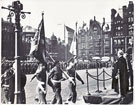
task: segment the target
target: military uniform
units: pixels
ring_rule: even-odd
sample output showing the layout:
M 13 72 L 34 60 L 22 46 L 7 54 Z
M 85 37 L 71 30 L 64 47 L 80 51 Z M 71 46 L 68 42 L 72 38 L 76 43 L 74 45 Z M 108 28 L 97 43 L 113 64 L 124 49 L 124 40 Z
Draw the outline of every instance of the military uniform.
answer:
M 36 76 L 38 84 L 37 87 L 37 89 L 36 89 L 39 96 L 39 100 L 41 104 L 47 104 L 46 97 L 46 68 L 43 64 L 39 64 L 39 66 L 36 72 Z
M 76 87 L 76 77 L 80 82 L 81 80 L 82 84 L 84 84 L 83 80 L 81 78 L 77 73 L 75 70 L 76 68 L 74 64 L 70 69 L 67 70 L 67 74 L 71 77 L 74 82 L 74 83 L 71 81 L 69 81 L 69 86 L 70 94 L 68 100 L 69 101 L 73 101 L 71 102 L 76 103 L 77 96 Z M 71 63 L 71 65 L 72 65 L 72 64 Z
M 13 104 L 14 102 L 14 98 L 15 84 L 15 77 L 13 68 L 9 68 L 9 70 L 3 74 L 6 76 L 3 77 L 3 81 L 2 86 L 4 93 L 4 101 L 5 99 L 4 103 L 9 103 Z M 25 89 L 24 89 L 26 82 L 26 75 L 23 73 L 21 73 L 21 95 L 20 93 L 21 97 L 21 103 L 24 104 L 26 103 Z
M 56 62 L 56 66 L 50 71 L 49 79 L 50 77 L 53 83 L 54 91 L 55 95 L 52 100 L 51 104 L 56 104 L 54 103 L 61 104 L 62 104 L 61 89 L 61 80 L 63 79 L 62 74 L 62 70 L 60 68 L 59 62 Z

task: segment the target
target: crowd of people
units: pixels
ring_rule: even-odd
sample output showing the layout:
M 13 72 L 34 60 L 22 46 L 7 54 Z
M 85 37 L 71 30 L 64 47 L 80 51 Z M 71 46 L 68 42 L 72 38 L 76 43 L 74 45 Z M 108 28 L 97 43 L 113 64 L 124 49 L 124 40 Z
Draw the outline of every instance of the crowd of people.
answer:
M 77 79 L 83 84 L 85 83 L 76 71 L 77 67 L 77 60 L 74 56 L 70 61 L 70 62 L 64 64 L 59 61 L 56 61 L 52 64 L 39 62 L 38 65 L 38 67 L 35 73 L 31 79 L 30 81 L 31 83 L 33 79 L 36 78 L 38 82 L 37 86 L 36 91 L 38 95 L 34 98 L 41 104 L 48 104 L 46 99 L 47 91 L 47 84 L 51 87 L 53 92 L 54 92 L 54 96 L 51 102 L 51 104 L 61 104 L 63 103 L 62 99 L 61 90 L 61 82 L 67 80 L 69 80 L 69 84 L 68 87 L 70 91 L 69 96 L 66 102 L 67 103 L 69 102 L 76 103 L 77 96 L 76 85 L 76 79 Z M 133 88 L 133 71 L 132 67 L 131 58 L 129 54 L 128 53 L 124 54 L 122 50 L 119 50 L 118 53 L 118 57 L 116 61 L 115 61 L 113 65 L 112 80 L 112 88 L 113 88 L 115 92 L 119 93 L 124 98 L 129 91 L 129 83 L 130 81 L 131 89 L 130 89 L 132 92 Z M 3 95 L 5 100 L 1 103 L 9 103 L 13 104 L 14 102 L 15 81 L 14 70 L 14 66 L 10 66 L 6 68 L 3 68 L 4 70 L 1 77 L 2 83 L 1 82 L 2 91 L 4 91 L 4 95 Z M 21 103 L 25 104 L 26 102 L 25 90 L 24 89 L 26 83 L 27 77 L 26 79 L 26 75 L 23 71 L 21 74 Z M 87 67 L 85 68 L 88 68 L 88 65 L 86 65 Z

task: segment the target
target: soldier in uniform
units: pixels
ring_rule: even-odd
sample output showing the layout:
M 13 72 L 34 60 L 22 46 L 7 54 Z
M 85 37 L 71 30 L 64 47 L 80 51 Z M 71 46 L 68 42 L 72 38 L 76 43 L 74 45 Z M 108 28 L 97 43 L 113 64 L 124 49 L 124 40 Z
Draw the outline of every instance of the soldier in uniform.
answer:
M 15 65 L 13 63 L 13 66 L 11 65 L 8 67 L 4 73 L 1 78 L 2 78 L 2 87 L 4 90 L 5 102 L 3 103 L 9 104 L 7 103 L 13 104 L 14 102 L 14 98 L 15 84 L 15 77 L 14 73 L 15 75 L 14 70 L 15 66 L 14 68 Z M 21 95 L 20 93 L 21 97 L 21 103 L 24 104 L 26 103 L 25 89 L 24 89 L 26 82 L 26 76 L 22 71 L 21 73 Z
M 61 81 L 65 80 L 66 79 L 62 77 L 62 73 L 63 73 L 60 67 L 60 62 L 59 61 L 55 61 L 54 66 L 50 72 L 49 77 L 52 81 L 53 82 L 54 92 L 55 94 L 52 100 L 51 104 L 57 104 L 55 103 L 59 104 L 62 104 L 61 90 Z
M 77 96 L 76 87 L 76 77 L 83 85 L 84 83 L 84 82 L 81 78 L 76 71 L 76 66 L 77 60 L 73 58 L 66 69 L 67 70 L 67 74 L 71 77 L 73 81 L 70 80 L 69 83 L 70 94 L 68 100 L 66 101 L 73 101 L 71 102 L 76 103 Z
M 47 80 L 46 76 L 47 74 L 46 73 L 46 69 L 47 65 L 42 65 L 44 64 L 40 63 L 37 70 L 35 74 L 32 78 L 31 81 L 36 77 L 37 79 L 38 84 L 37 85 L 36 91 L 38 94 L 38 99 L 37 96 L 35 100 L 38 100 L 39 97 L 39 103 L 42 104 L 47 104 L 46 97 L 46 92 L 47 94 L 46 87 L 46 78 Z

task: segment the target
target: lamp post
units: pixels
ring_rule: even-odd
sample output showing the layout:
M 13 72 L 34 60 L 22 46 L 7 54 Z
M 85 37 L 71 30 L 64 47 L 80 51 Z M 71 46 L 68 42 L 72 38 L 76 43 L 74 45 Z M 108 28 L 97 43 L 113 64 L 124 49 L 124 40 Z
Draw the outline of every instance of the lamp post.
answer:
M 11 16 L 14 16 L 15 13 L 15 93 L 14 91 L 15 96 L 14 103 L 17 104 L 21 104 L 21 78 L 20 63 L 20 30 L 21 32 L 20 23 L 20 17 L 21 15 L 22 19 L 25 19 L 26 15 L 25 17 L 25 13 L 31 14 L 29 13 L 31 12 L 25 12 L 21 11 L 23 10 L 23 4 L 21 4 L 19 0 L 12 2 L 12 6 L 8 7 L 9 8 L 5 7 L 2 7 L 2 9 L 6 9 L 10 11 L 11 12 L 9 12 Z

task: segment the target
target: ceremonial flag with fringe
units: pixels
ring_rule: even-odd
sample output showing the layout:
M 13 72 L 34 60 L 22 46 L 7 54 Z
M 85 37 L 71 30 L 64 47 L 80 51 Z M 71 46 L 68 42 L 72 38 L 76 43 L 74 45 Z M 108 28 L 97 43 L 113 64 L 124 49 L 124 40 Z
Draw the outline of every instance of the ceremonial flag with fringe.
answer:
M 38 61 L 44 64 L 45 62 L 46 64 L 46 46 L 45 35 L 44 26 L 44 22 L 43 17 L 38 27 L 38 31 L 36 32 L 34 37 L 31 42 L 31 46 L 30 55 L 34 56 Z

